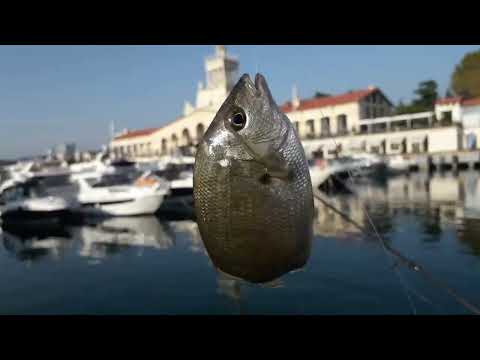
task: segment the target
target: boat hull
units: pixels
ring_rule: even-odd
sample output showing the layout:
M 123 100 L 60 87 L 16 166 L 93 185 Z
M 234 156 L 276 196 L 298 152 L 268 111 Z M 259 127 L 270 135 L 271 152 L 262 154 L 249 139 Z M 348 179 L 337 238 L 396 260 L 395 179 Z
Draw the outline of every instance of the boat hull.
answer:
M 1 215 L 2 222 L 7 223 L 37 223 L 54 222 L 58 222 L 63 220 L 67 218 L 71 213 L 67 210 L 38 211 L 30 210 L 18 209 L 16 210 L 10 210 L 3 213 Z
M 86 214 L 116 216 L 130 216 L 154 214 L 160 207 L 164 198 L 164 195 L 147 195 L 140 197 L 121 200 L 117 200 L 98 202 L 80 202 L 79 211 Z

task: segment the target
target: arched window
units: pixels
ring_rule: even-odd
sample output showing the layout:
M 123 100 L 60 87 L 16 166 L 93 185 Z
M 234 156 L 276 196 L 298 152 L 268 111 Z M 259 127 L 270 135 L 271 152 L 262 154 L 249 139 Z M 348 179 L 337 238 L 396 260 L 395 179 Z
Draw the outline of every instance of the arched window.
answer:
M 315 123 L 313 119 L 310 119 L 306 121 L 307 128 L 308 130 L 307 134 L 307 138 L 313 138 L 315 135 Z
M 176 135 L 177 134 L 172 134 L 171 138 L 172 146 L 173 148 L 177 148 L 178 146 L 178 139 Z
M 330 118 L 328 117 L 325 117 L 321 118 L 321 135 L 324 136 L 329 136 L 330 134 Z
M 202 123 L 199 123 L 196 128 L 196 138 L 197 142 L 200 142 L 202 139 L 205 131 L 204 126 Z
M 342 114 L 337 116 L 337 133 L 340 134 L 345 134 L 348 132 L 347 117 L 345 114 Z
M 192 143 L 191 138 L 189 132 L 189 130 L 185 128 L 182 132 L 182 145 L 185 146 L 190 146 Z
M 161 141 L 161 153 L 162 155 L 166 155 L 167 153 L 167 139 L 163 138 Z

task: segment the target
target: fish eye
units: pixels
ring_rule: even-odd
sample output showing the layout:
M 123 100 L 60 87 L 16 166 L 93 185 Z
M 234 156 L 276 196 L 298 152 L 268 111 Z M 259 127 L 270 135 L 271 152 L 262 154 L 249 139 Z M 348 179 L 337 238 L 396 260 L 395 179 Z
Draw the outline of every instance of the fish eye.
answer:
M 246 117 L 244 113 L 240 111 L 235 113 L 234 113 L 230 119 L 230 123 L 234 130 L 237 131 L 238 131 L 244 128 L 246 124 Z

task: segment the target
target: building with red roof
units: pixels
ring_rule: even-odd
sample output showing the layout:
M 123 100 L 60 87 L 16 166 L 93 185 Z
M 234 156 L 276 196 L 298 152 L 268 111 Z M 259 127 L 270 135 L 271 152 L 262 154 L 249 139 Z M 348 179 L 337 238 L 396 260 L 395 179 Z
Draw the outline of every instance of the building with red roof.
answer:
M 367 88 L 351 91 L 337 95 L 316 97 L 305 99 L 300 99 L 294 90 L 292 96 L 292 100 L 287 102 L 280 106 L 281 110 L 285 112 L 294 125 L 299 135 L 303 139 L 307 139 L 335 135 L 355 133 L 359 131 L 362 125 L 367 124 L 369 119 L 375 119 L 391 115 L 394 107 L 392 103 L 383 93 L 379 88 L 371 86 Z
M 480 137 L 480 98 L 469 99 L 454 97 L 437 100 L 434 110 L 415 114 L 394 115 L 394 105 L 378 87 L 370 86 L 363 89 L 358 89 L 335 95 L 320 94 L 314 97 L 302 99 L 298 96 L 296 87 L 293 88 L 291 99 L 278 106 L 288 116 L 303 143 L 306 152 L 310 154 L 322 147 L 324 153 L 335 153 L 338 147 L 387 154 L 438 151 L 449 151 L 461 148 L 460 141 L 463 135 L 459 122 L 466 128 L 478 128 Z M 185 101 L 182 116 L 160 127 L 126 131 L 116 136 L 111 143 L 111 148 L 117 155 L 136 158 L 173 154 L 179 149 L 193 151 L 195 146 L 200 142 L 216 113 L 236 82 L 239 64 L 236 58 L 228 56 L 224 46 L 216 46 L 214 55 L 205 59 L 206 83 L 199 83 L 195 105 Z M 441 129 L 435 122 L 435 118 L 441 120 Z
M 435 114 L 438 119 L 442 119 L 447 118 L 452 120 L 453 122 L 462 123 L 464 127 L 468 128 L 475 127 L 480 127 L 480 97 L 473 98 L 455 97 L 448 98 L 441 98 L 436 101 L 435 108 Z

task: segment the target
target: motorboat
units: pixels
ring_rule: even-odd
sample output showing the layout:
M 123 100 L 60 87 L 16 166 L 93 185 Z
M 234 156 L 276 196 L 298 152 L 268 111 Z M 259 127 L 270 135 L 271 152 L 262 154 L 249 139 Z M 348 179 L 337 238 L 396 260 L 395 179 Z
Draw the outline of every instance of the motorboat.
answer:
M 191 156 L 173 156 L 164 158 L 159 164 L 159 170 L 155 171 L 155 175 L 166 179 L 170 184 L 170 197 L 184 196 L 193 194 L 193 173 L 195 161 L 195 158 Z
M 349 158 L 356 162 L 357 173 L 359 169 L 361 175 L 368 176 L 384 175 L 387 167 L 387 163 L 384 157 L 376 154 L 364 153 L 353 153 L 349 155 Z
M 110 159 L 108 152 L 103 151 L 97 154 L 95 158 L 90 161 L 68 164 L 64 162 L 39 160 L 33 161 L 26 161 L 18 162 L 12 165 L 5 167 L 6 177 L 13 179 L 20 179 L 31 178 L 42 179 L 45 187 L 55 187 L 67 185 L 70 175 L 74 174 L 95 172 L 101 174 L 106 173 L 139 174 L 136 170 L 136 163 L 122 159 Z
M 193 203 L 193 171 L 195 162 L 195 158 L 191 156 L 169 156 L 161 159 L 159 163 L 157 170 L 152 172 L 154 175 L 169 182 L 170 194 L 165 199 L 160 209 L 162 216 L 175 216 L 195 218 Z
M 18 179 L 9 179 L 3 182 L 0 186 L 0 215 L 3 222 L 12 221 L 33 221 L 58 220 L 69 214 L 71 204 L 66 199 L 56 196 L 50 196 L 43 188 L 36 179 Z
M 363 174 L 363 168 L 364 164 L 357 160 L 347 157 L 344 157 L 336 159 L 312 159 L 308 161 L 313 188 L 317 188 L 331 178 L 335 178 L 343 180 Z
M 108 174 L 100 174 L 96 172 L 86 172 L 71 175 L 70 180 L 75 187 L 72 194 L 78 205 L 76 209 L 81 213 L 97 215 L 118 216 L 129 216 L 153 214 L 158 210 L 165 196 L 169 194 L 169 190 L 168 183 L 157 178 L 152 178 L 147 175 L 141 176 L 134 181 L 127 175 L 114 173 Z
M 388 172 L 391 174 L 401 174 L 405 173 L 409 171 L 411 165 L 411 161 L 408 155 L 393 155 L 388 158 L 387 162 Z
M 98 153 L 94 159 L 90 161 L 71 164 L 69 167 L 70 172 L 74 174 L 76 173 L 95 172 L 106 173 L 110 172 L 121 173 L 129 173 L 135 171 L 137 163 L 123 159 L 111 159 L 109 153 L 105 151 L 102 152 Z
M 343 181 L 348 180 L 352 180 L 359 181 L 363 179 L 375 179 L 382 178 L 387 172 L 387 163 L 383 157 L 374 154 L 362 153 L 354 153 L 352 154 L 346 155 L 333 159 L 313 159 L 309 160 L 309 167 L 312 180 L 312 185 L 317 188 L 330 178 L 334 177 Z
M 308 160 L 310 175 L 313 189 L 317 190 L 319 189 L 327 193 L 336 192 L 351 192 L 350 188 L 347 184 L 347 182 L 357 178 L 361 175 L 369 174 L 368 172 L 364 172 L 363 164 L 356 160 L 346 157 L 335 159 L 312 159 Z
M 57 162 L 35 161 L 26 161 L 24 162 L 19 162 L 6 168 L 7 178 L 12 179 L 54 178 L 67 176 L 71 173 L 68 165 Z

